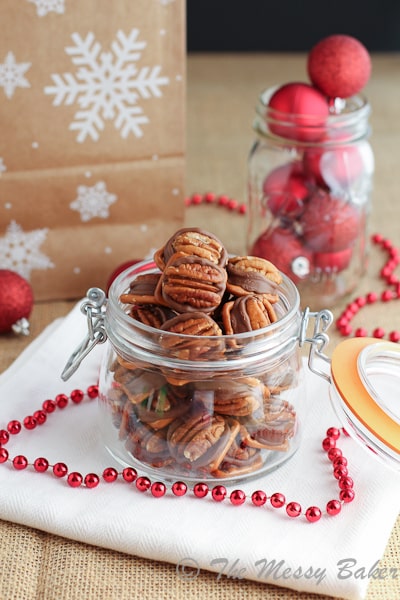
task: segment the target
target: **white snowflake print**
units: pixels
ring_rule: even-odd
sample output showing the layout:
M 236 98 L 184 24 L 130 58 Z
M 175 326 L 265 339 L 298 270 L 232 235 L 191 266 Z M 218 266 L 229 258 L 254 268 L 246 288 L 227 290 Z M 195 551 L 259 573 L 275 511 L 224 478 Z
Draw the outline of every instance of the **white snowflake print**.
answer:
M 50 12 L 55 12 L 59 14 L 63 14 L 65 9 L 64 8 L 64 0 L 28 0 L 28 2 L 36 4 L 36 9 L 38 17 L 46 16 Z
M 26 279 L 30 279 L 31 271 L 36 269 L 40 270 L 44 270 L 55 267 L 48 257 L 39 250 L 40 247 L 46 239 L 48 231 L 47 228 L 24 232 L 21 226 L 12 220 L 4 237 L 0 238 L 0 264 L 1 268 L 13 270 Z
M 160 0 L 160 4 L 164 5 L 165 6 L 175 1 L 176 0 Z
M 95 40 L 94 34 L 89 32 L 84 40 L 77 32 L 71 35 L 74 45 L 64 49 L 78 69 L 75 74 L 67 73 L 63 75 L 52 74 L 54 85 L 44 87 L 45 94 L 54 95 L 53 105 L 58 106 L 62 104 L 69 105 L 76 103 L 79 107 L 69 128 L 78 132 L 76 140 L 81 144 L 88 137 L 95 141 L 99 139 L 100 133 L 104 128 L 104 121 L 109 120 L 113 121 L 122 138 L 126 138 L 131 134 L 138 138 L 143 136 L 142 126 L 150 122 L 137 100 L 163 96 L 160 87 L 169 84 L 169 79 L 161 75 L 161 65 L 151 67 L 145 66 L 138 68 L 136 64 L 146 46 L 146 42 L 138 41 L 139 29 L 134 29 L 127 35 L 121 31 L 117 32 L 116 38 L 111 45 L 111 52 L 102 51 L 101 44 Z
M 2 157 L 0 157 L 0 174 L 6 171 L 7 169 L 6 164 L 5 166 L 4 161 Z
M 4 87 L 4 92 L 7 98 L 11 99 L 14 93 L 16 87 L 26 88 L 30 87 L 30 82 L 23 76 L 30 67 L 32 63 L 17 63 L 13 52 L 9 51 L 6 56 L 4 63 L 0 63 L 0 87 Z
M 70 208 L 79 212 L 81 216 L 81 221 L 86 222 L 96 217 L 106 219 L 109 215 L 109 206 L 111 205 L 117 200 L 117 196 L 108 192 L 105 184 L 103 181 L 99 181 L 93 186 L 86 186 L 82 185 L 77 188 L 77 198 L 70 204 Z

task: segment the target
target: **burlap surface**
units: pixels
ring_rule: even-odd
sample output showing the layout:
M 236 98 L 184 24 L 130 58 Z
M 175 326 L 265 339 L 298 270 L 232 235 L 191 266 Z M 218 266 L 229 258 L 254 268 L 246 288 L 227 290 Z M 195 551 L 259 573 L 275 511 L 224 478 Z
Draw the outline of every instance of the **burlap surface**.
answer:
M 218 579 L 215 573 L 201 572 L 196 579 L 184 581 L 177 576 L 175 566 L 129 556 L 59 538 L 43 532 L 6 522 L 0 522 L 0 600 L 57 600 L 92 599 L 121 600 L 139 598 L 143 600 L 200 598 L 241 600 L 245 598 L 257 599 L 321 599 L 326 597 L 296 592 L 255 582 L 223 578 Z M 251 124 L 257 94 L 263 88 L 275 83 L 305 78 L 304 55 L 208 56 L 189 56 L 188 67 L 188 146 L 187 193 L 212 191 L 226 194 L 242 201 L 245 195 L 246 157 L 253 138 Z M 371 221 L 371 231 L 378 231 L 400 246 L 400 206 L 396 191 L 399 181 L 396 152 L 400 142 L 400 124 L 397 119 L 399 88 L 397 73 L 399 56 L 394 55 L 373 56 L 373 76 L 367 90 L 373 109 L 373 145 L 376 157 L 374 208 Z M 186 224 L 206 227 L 218 234 L 235 253 L 243 250 L 246 228 L 246 218 L 217 207 L 190 207 L 186 213 Z M 0 372 L 7 368 L 27 344 L 39 334 L 47 324 L 69 312 L 73 302 L 35 304 L 31 319 L 31 335 L 27 338 L 18 338 L 11 334 L 0 337 Z M 379 568 L 398 569 L 386 578 L 371 579 L 367 600 L 397 600 L 400 596 L 400 517 L 394 528 Z M 400 328 L 398 300 L 387 304 L 378 303 L 362 311 L 354 320 L 355 327 L 360 321 L 371 332 L 378 325 L 389 331 Z M 356 293 L 383 289 L 378 274 L 385 257 L 378 249 L 372 248 L 368 272 Z M 341 339 L 332 327 L 330 348 Z M 331 308 L 337 317 L 345 304 L 345 300 L 340 305 Z

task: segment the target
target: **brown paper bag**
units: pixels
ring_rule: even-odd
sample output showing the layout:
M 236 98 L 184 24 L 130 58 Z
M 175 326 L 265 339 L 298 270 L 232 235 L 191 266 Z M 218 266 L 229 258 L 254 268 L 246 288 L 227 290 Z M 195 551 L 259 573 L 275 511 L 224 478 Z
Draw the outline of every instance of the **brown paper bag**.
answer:
M 2 0 L 0 7 L 1 36 L 0 41 L 0 267 L 15 270 L 31 282 L 36 300 L 81 297 L 91 285 L 105 287 L 112 270 L 127 260 L 144 258 L 182 224 L 184 207 L 185 43 L 185 0 L 87 0 L 80 2 L 69 0 Z

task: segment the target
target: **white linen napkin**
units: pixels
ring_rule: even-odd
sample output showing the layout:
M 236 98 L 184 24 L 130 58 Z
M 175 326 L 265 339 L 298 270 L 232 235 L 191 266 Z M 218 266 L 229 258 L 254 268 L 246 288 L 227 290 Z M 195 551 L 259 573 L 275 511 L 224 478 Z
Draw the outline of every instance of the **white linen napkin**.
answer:
M 40 475 L 31 468 L 17 472 L 8 462 L 0 466 L 0 518 L 29 526 L 82 542 L 177 565 L 177 577 L 195 576 L 199 568 L 215 572 L 216 577 L 244 578 L 309 592 L 355 600 L 364 598 L 370 578 L 379 576 L 379 563 L 399 511 L 400 477 L 379 463 L 350 438 L 341 438 L 339 444 L 349 461 L 350 473 L 355 482 L 356 499 L 334 517 L 324 516 L 318 523 L 310 524 L 302 516 L 291 520 L 282 509 L 273 509 L 270 505 L 258 508 L 247 501 L 243 506 L 232 506 L 228 500 L 218 504 L 210 498 L 197 499 L 190 493 L 178 499 L 170 493 L 160 499 L 139 492 L 134 486 L 121 481 L 109 484 L 102 482 L 96 489 L 70 488 L 65 479 L 59 480 L 50 473 Z M 86 333 L 86 320 L 79 310 L 80 303 L 68 315 L 49 326 L 0 377 L 0 428 L 4 428 L 10 419 L 21 419 L 39 409 L 45 399 L 96 383 L 104 346 L 98 346 L 87 358 L 68 382 L 62 382 L 60 375 L 70 355 Z M 327 427 L 339 425 L 328 398 L 328 383 L 308 372 L 306 376 L 309 408 L 301 449 L 283 467 L 262 478 L 236 487 L 248 493 L 260 488 L 269 495 L 278 491 L 283 493 L 288 501 L 298 501 L 304 509 L 313 504 L 324 510 L 327 500 L 339 497 L 330 462 L 320 447 Z M 12 456 L 23 453 L 31 462 L 43 455 L 52 463 L 64 461 L 71 471 L 102 473 L 105 466 L 117 466 L 104 449 L 98 431 L 96 401 L 85 401 L 80 405 L 71 405 L 50 415 L 44 425 L 14 436 L 6 446 Z

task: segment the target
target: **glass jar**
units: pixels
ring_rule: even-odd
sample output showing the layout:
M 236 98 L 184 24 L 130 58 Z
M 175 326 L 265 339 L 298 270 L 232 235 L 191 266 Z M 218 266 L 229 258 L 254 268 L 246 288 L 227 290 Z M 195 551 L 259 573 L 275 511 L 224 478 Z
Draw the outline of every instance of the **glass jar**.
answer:
M 371 195 L 374 159 L 368 139 L 370 132 L 369 121 L 370 105 L 361 94 L 345 100 L 337 99 L 331 103 L 329 116 L 325 119 L 318 119 L 314 116 L 283 113 L 269 107 L 269 100 L 277 88 L 265 90 L 260 96 L 254 127 L 257 137 L 251 149 L 248 161 L 248 183 L 249 225 L 247 239 L 247 253 L 269 259 L 295 282 L 305 305 L 315 309 L 331 305 L 354 290 L 365 270 L 367 257 L 368 219 L 371 208 Z
M 147 325 L 129 315 L 129 306 L 120 302 L 121 294 L 126 293 L 137 276 L 160 272 L 153 261 L 145 261 L 128 268 L 116 278 L 110 287 L 104 315 L 100 316 L 89 300 L 90 309 L 91 337 L 96 342 L 96 330 L 100 333 L 99 342 L 108 337 L 99 383 L 100 425 L 102 439 L 108 451 L 122 465 L 135 467 L 159 479 L 194 481 L 235 481 L 266 473 L 289 459 L 299 447 L 305 403 L 304 376 L 299 343 L 302 315 L 299 309 L 299 294 L 293 282 L 285 275 L 277 291 L 280 299 L 273 305 L 279 320 L 262 329 L 233 335 L 199 336 L 167 332 Z M 84 343 L 74 355 L 83 357 L 88 351 Z M 98 325 L 104 317 L 104 328 L 101 332 Z M 102 292 L 95 289 L 91 293 L 101 297 Z
M 188 482 L 220 480 L 229 483 L 263 475 L 280 466 L 296 452 L 301 442 L 303 423 L 308 411 L 305 368 L 328 381 L 331 403 L 346 431 L 374 457 L 400 473 L 400 412 L 397 400 L 400 381 L 400 344 L 369 338 L 351 338 L 340 343 L 333 351 L 331 360 L 323 352 L 330 339 L 326 332 L 334 319 L 329 309 L 313 313 L 307 308 L 300 313 L 300 298 L 295 284 L 285 274 L 279 288 L 279 301 L 274 305 L 279 320 L 259 330 L 227 336 L 197 336 L 177 334 L 150 327 L 131 317 L 126 304 L 121 303 L 120 295 L 128 290 L 132 281 L 141 274 L 158 272 L 153 261 L 144 261 L 126 270 L 117 277 L 111 286 L 108 299 L 102 289 L 92 288 L 81 308 L 87 318 L 88 334 L 70 357 L 62 374 L 64 381 L 69 378 L 96 344 L 107 342 L 100 373 L 99 402 L 101 440 L 111 455 L 123 466 L 133 466 L 159 480 L 170 481 L 179 479 Z M 308 366 L 301 358 L 301 347 L 310 343 Z

